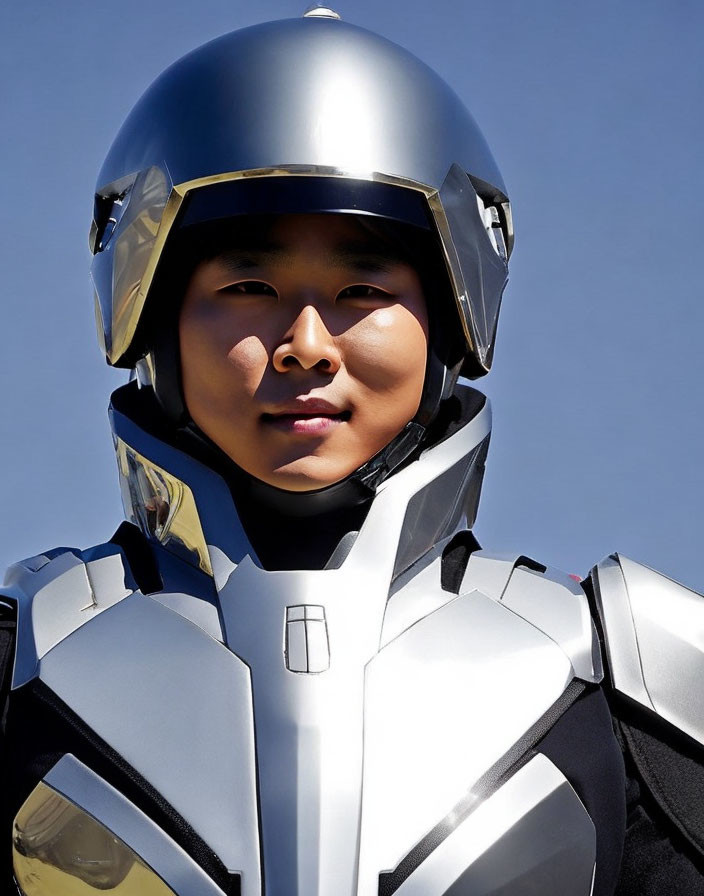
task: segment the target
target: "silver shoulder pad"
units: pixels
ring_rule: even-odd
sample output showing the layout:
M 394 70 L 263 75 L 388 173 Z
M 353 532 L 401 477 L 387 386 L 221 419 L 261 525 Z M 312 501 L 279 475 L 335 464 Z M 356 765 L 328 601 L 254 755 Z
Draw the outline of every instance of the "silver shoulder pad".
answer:
M 114 545 L 107 545 L 102 549 L 96 549 L 91 560 L 83 560 L 79 553 L 68 549 L 41 554 L 8 567 L 0 594 L 12 599 L 16 605 L 18 613 L 16 651 L 12 687 L 17 688 L 35 677 L 39 662 L 50 650 L 81 626 L 134 591 L 127 586 L 125 563 L 120 549 Z
M 601 562 L 592 572 L 596 600 L 603 627 L 607 662 L 615 690 L 654 712 L 704 745 L 704 705 L 699 696 L 704 685 L 704 598 L 686 587 L 647 567 L 614 553 Z
M 487 551 L 477 551 L 471 555 L 460 590 L 461 594 L 476 589 L 507 607 L 553 640 L 570 660 L 576 677 L 586 682 L 597 683 L 604 677 L 598 640 L 585 594 L 578 580 L 562 571 L 545 567 L 521 556 L 491 553 Z

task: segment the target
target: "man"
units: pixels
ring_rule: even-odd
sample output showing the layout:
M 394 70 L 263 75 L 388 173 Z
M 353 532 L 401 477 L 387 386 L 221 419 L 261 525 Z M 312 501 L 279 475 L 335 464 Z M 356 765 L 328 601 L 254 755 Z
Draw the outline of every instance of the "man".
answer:
M 56 549 L 10 568 L 4 591 L 8 686 L 3 807 L 17 883 L 23 893 L 110 889 L 122 892 L 321 894 L 598 894 L 659 892 L 661 862 L 647 869 L 665 805 L 682 853 L 667 848 L 668 880 L 683 892 L 698 892 L 697 815 L 674 775 L 647 776 L 656 755 L 697 782 L 698 714 L 677 680 L 660 672 L 690 653 L 689 682 L 700 680 L 690 622 L 699 615 L 698 598 L 628 561 L 606 560 L 589 589 L 533 561 L 482 553 L 472 535 L 490 427 L 487 401 L 463 380 L 488 371 L 513 237 L 509 202 L 500 174 L 471 116 L 439 77 L 402 49 L 317 7 L 304 17 L 227 34 L 177 62 L 146 92 L 119 133 L 99 177 L 91 239 L 99 330 L 109 364 L 135 369 L 136 379 L 112 395 L 111 418 L 128 520 L 109 543 L 87 551 Z M 623 867 L 626 780 L 621 750 L 645 795 L 630 794 L 634 813 Z M 650 603 L 653 592 L 668 595 L 676 624 Z M 622 713 L 619 693 L 641 709 Z

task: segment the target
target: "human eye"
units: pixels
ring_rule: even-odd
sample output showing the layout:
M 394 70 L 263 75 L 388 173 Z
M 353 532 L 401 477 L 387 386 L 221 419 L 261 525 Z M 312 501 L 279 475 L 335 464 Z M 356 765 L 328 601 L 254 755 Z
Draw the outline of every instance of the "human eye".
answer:
M 379 287 L 366 284 L 355 284 L 345 288 L 338 293 L 337 300 L 364 307 L 376 307 L 381 304 L 384 304 L 392 300 L 392 295 L 385 290 Z
M 271 285 L 263 281 L 255 280 L 245 280 L 226 285 L 220 289 L 220 292 L 232 295 L 242 295 L 254 297 L 263 296 L 277 297 L 277 292 Z

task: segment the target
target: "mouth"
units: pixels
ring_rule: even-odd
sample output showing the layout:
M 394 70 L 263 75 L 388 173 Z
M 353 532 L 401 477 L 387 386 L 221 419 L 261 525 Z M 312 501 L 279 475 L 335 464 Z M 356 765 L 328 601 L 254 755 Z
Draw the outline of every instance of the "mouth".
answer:
M 266 413 L 262 414 L 261 419 L 264 424 L 286 433 L 306 435 L 321 435 L 350 420 L 352 414 L 348 411 L 336 413 L 311 412 L 307 413 L 299 411 L 284 413 L 272 414 Z
M 289 434 L 312 435 L 321 435 L 350 420 L 352 413 L 348 410 L 340 410 L 331 403 L 321 399 L 297 399 L 269 412 L 261 414 L 261 422 L 267 426 Z

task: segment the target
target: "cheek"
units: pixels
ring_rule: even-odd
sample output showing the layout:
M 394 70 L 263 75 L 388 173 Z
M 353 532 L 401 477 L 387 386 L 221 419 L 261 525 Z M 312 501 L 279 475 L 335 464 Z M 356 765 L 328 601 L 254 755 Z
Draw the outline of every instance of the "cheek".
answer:
M 341 346 L 343 350 L 347 369 L 352 377 L 371 392 L 381 394 L 402 392 L 419 402 L 425 375 L 427 356 L 427 327 L 424 321 L 402 305 L 386 309 L 379 309 L 345 333 Z
M 218 412 L 218 408 L 246 394 L 252 395 L 256 391 L 268 363 L 268 353 L 261 340 L 254 336 L 242 336 L 242 330 L 226 315 L 205 315 L 189 313 L 187 308 L 182 315 L 179 328 L 183 385 L 187 405 L 194 416 L 198 413 Z
M 226 357 L 230 372 L 236 382 L 240 384 L 248 394 L 253 395 L 259 386 L 269 362 L 269 353 L 260 338 L 256 336 L 247 336 L 232 344 L 227 352 Z

